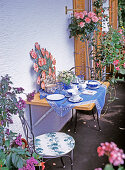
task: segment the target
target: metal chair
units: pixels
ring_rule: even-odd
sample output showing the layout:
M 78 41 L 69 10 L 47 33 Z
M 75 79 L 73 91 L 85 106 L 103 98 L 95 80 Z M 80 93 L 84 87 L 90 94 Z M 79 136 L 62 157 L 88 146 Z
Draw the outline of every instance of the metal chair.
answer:
M 43 134 L 36 137 L 34 135 L 32 130 L 31 129 L 24 116 L 21 116 L 20 118 L 24 131 L 26 139 L 28 144 L 28 148 L 31 154 L 35 152 L 36 153 L 41 156 L 42 156 L 42 161 L 46 162 L 51 159 L 56 158 L 60 158 L 63 166 L 64 169 L 65 167 L 65 163 L 64 165 L 63 157 L 67 157 L 70 159 L 71 165 L 71 170 L 73 170 L 73 150 L 75 146 L 75 141 L 73 137 L 65 133 L 59 132 L 55 132 Z

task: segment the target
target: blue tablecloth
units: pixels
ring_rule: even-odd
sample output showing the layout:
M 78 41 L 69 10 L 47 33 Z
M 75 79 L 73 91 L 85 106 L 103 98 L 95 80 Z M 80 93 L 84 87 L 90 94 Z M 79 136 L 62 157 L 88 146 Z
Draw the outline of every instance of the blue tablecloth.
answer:
M 94 89 L 94 91 L 97 91 L 97 93 L 93 95 L 81 94 L 80 95 L 83 99 L 81 102 L 77 103 L 73 103 L 69 101 L 67 100 L 69 99 L 66 100 L 66 96 L 64 99 L 58 101 L 54 101 L 48 100 L 47 101 L 49 104 L 55 111 L 58 115 L 62 117 L 66 115 L 70 110 L 76 106 L 82 105 L 86 104 L 95 103 L 97 110 L 99 118 L 101 113 L 101 112 L 105 103 L 106 89 L 107 87 L 105 85 L 101 85 L 98 89 Z M 44 92 L 45 91 L 40 90 L 40 99 L 46 98 L 47 95 L 51 95 Z M 65 95 L 66 93 L 67 92 L 63 91 L 60 93 Z M 55 93 L 58 93 L 58 91 L 57 89 Z M 65 100 L 67 101 L 65 102 L 64 102 Z

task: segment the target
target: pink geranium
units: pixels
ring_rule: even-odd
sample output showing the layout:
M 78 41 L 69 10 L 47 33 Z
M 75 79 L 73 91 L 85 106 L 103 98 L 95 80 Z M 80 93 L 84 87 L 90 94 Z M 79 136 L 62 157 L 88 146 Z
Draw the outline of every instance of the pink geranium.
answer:
M 95 16 L 96 14 L 93 12 L 89 12 L 88 15 L 89 18 L 91 18 Z
M 112 63 L 116 66 L 119 64 L 119 60 L 116 60 Z
M 86 23 L 90 23 L 91 21 L 92 20 L 88 17 L 86 17 L 85 20 Z
M 83 11 L 83 14 L 86 15 L 88 14 L 87 11 Z
M 119 65 L 117 68 L 116 66 L 116 70 L 120 70 L 120 69 Z
M 98 22 L 98 20 L 99 20 L 97 16 L 93 16 L 92 19 L 93 22 Z
M 82 29 L 85 25 L 85 22 L 80 22 L 79 25 Z
M 79 16 L 82 20 L 84 17 L 84 16 L 83 12 L 81 12 L 80 11 Z

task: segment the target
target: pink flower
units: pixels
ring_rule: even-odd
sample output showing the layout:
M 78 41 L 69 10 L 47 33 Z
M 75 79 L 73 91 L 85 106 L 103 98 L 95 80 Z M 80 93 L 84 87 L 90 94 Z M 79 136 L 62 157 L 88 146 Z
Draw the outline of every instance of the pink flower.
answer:
M 43 66 L 44 64 L 44 59 L 43 58 L 39 58 L 38 61 L 39 66 Z
M 96 63 L 96 66 L 99 67 L 99 63 Z
M 46 79 L 46 75 L 45 71 L 42 71 L 42 78 L 45 79 Z
M 54 71 L 52 75 L 54 80 L 56 79 L 56 76 Z
M 56 66 L 56 62 L 55 57 L 52 62 L 54 66 L 55 64 Z
M 35 71 L 38 72 L 38 66 L 35 62 L 34 65 L 35 66 L 33 66 Z
M 40 50 L 40 44 L 39 46 L 38 42 L 35 43 L 35 48 L 38 50 Z
M 37 58 L 37 56 L 36 52 L 32 49 L 30 52 L 31 57 L 35 59 Z
M 43 58 L 43 65 L 46 65 L 46 60 L 47 59 Z
M 90 23 L 91 21 L 92 20 L 88 17 L 86 17 L 85 20 L 86 23 Z
M 43 47 L 41 50 L 42 55 L 44 56 L 45 54 L 45 49 Z
M 95 16 L 96 14 L 93 12 L 89 12 L 88 15 L 89 18 L 91 18 Z
M 83 14 L 86 15 L 87 15 L 87 11 L 83 11 Z
M 82 29 L 85 25 L 85 23 L 84 22 L 80 22 L 79 25 Z
M 49 69 L 49 76 L 53 75 L 52 74 L 52 71 L 50 67 Z
M 80 11 L 79 16 L 82 20 L 84 18 L 84 14 L 81 12 Z
M 99 20 L 102 20 L 102 17 L 98 17 Z
M 123 65 L 124 69 L 125 67 L 125 62 Z
M 118 32 L 121 34 L 122 34 L 122 30 L 121 28 Z
M 41 86 L 42 89 L 45 89 L 45 85 L 44 81 L 42 81 Z
M 116 60 L 112 63 L 116 66 L 119 64 L 119 60 Z
M 75 12 L 74 15 L 75 18 L 78 19 L 80 18 L 80 16 L 78 12 Z
M 49 58 L 49 52 L 47 50 L 45 53 L 47 58 Z
M 102 170 L 102 168 L 97 168 L 94 170 Z
M 104 151 L 100 145 L 97 149 L 97 152 L 99 157 L 104 155 L 105 152 Z
M 93 23 L 94 22 L 98 22 L 98 17 L 94 16 L 92 18 Z
M 56 71 L 56 67 L 54 65 L 53 67 L 54 71 Z
M 119 66 L 115 68 L 117 69 L 115 70 L 120 70 Z
M 22 140 L 21 139 L 22 135 L 19 134 L 16 138 L 14 142 L 15 142 L 15 144 L 19 145 L 17 146 L 22 146 Z
M 53 57 L 50 53 L 50 59 L 52 62 Z
M 40 84 L 40 76 L 38 76 L 37 80 L 37 84 Z
M 123 50 L 123 54 L 125 54 L 125 50 Z

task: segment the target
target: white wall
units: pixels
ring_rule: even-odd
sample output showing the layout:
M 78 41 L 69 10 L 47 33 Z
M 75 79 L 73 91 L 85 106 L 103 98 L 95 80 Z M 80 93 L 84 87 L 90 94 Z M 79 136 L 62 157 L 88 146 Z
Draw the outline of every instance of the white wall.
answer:
M 72 8 L 72 0 L 0 0 L 0 76 L 7 74 L 11 76 L 15 87 L 20 87 L 20 86 L 24 88 L 26 93 L 28 93 L 36 89 L 37 89 L 36 80 L 36 74 L 32 68 L 33 64 L 29 54 L 30 50 L 34 47 L 34 43 L 37 42 L 41 45 L 41 48 L 45 48 L 52 53 L 53 57 L 55 57 L 57 61 L 57 71 L 65 69 L 70 69 L 74 64 L 74 43 L 73 39 L 69 39 L 68 25 L 68 21 L 69 15 L 65 15 L 65 7 L 67 4 L 68 8 Z M 13 128 L 19 133 L 21 126 L 17 117 L 14 118 L 14 123 Z M 55 127 L 53 127 L 54 131 L 55 129 L 59 130 L 59 123 L 58 121 L 62 120 L 58 117 L 55 122 Z M 63 118 L 63 124 L 69 118 L 65 117 L 67 118 Z M 58 127 L 56 128 L 57 121 L 58 122 Z M 50 119 L 45 121 L 51 121 L 51 117 Z
M 13 0 L 0 0 L 0 75 L 4 75 L 7 73 L 13 78 L 13 82 L 18 86 L 22 86 L 28 92 L 32 91 L 36 86 L 36 75 L 32 68 L 33 63 L 30 58 L 29 53 L 32 48 L 34 48 L 34 43 L 38 41 L 41 46 L 41 48 L 45 48 L 52 53 L 53 57 L 55 57 L 57 61 L 57 71 L 65 69 L 70 69 L 74 64 L 74 50 L 73 39 L 69 39 L 68 24 L 68 20 L 69 16 L 65 14 L 65 4 L 68 8 L 72 8 L 72 0 Z

